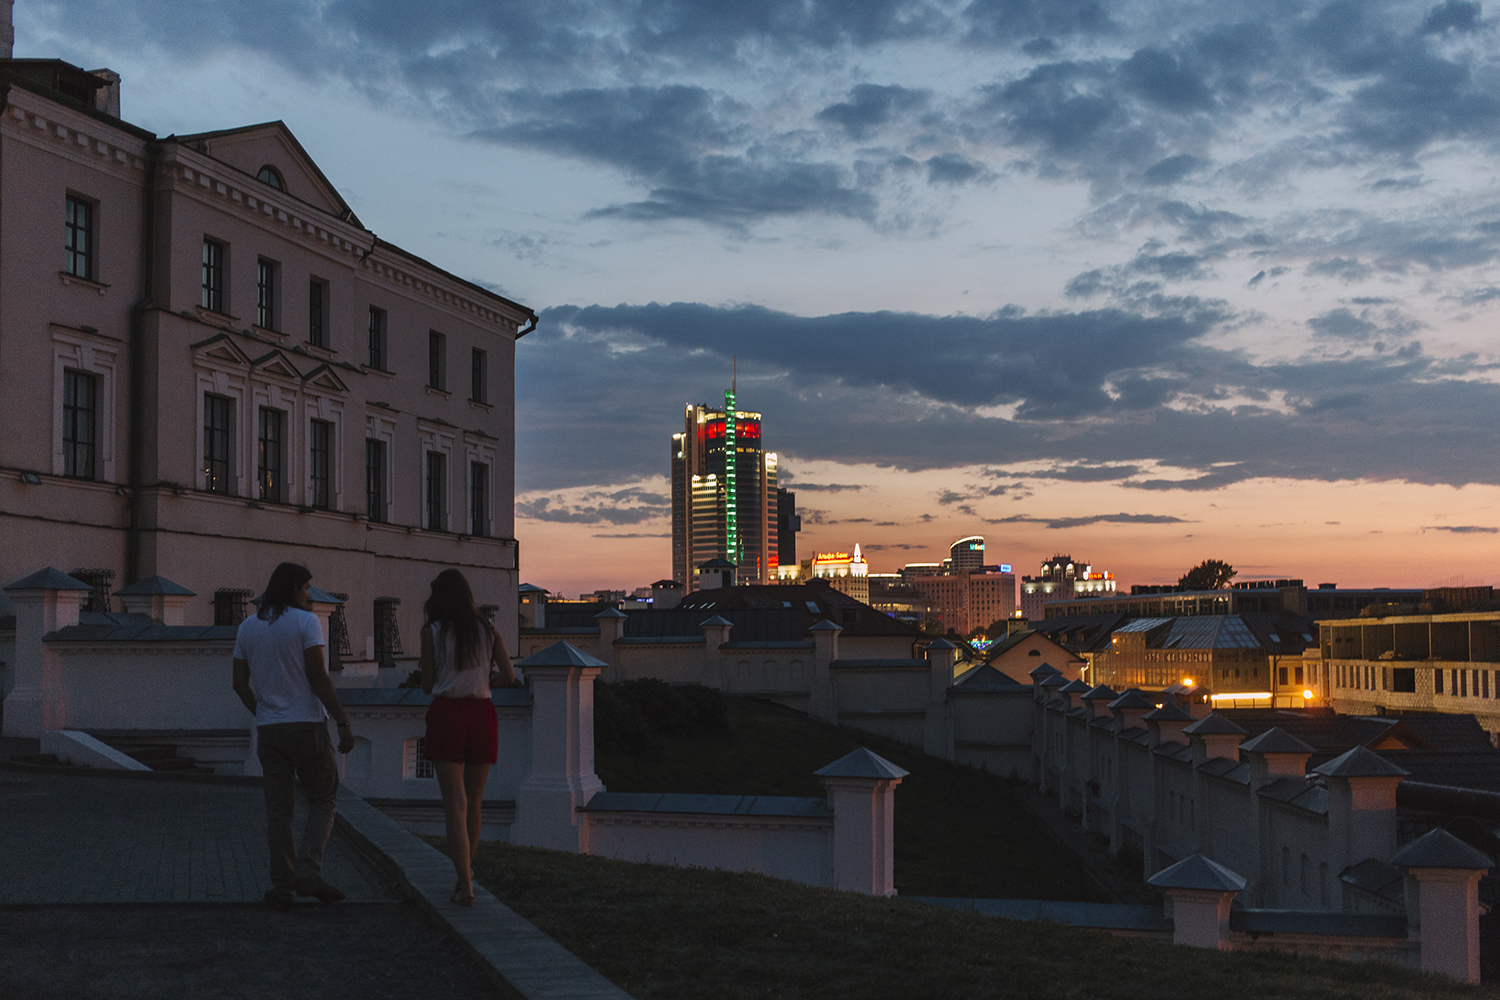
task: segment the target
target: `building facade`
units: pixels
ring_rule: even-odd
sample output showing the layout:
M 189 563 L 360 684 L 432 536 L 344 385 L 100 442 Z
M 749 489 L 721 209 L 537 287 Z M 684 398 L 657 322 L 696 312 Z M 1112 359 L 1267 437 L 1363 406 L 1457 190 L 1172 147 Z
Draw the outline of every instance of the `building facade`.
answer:
M 377 658 L 384 638 L 416 637 L 428 581 L 444 567 L 466 571 L 481 603 L 498 606 L 501 630 L 514 637 L 518 557 L 513 528 L 514 342 L 536 326 L 533 311 L 447 272 L 374 236 L 282 123 L 162 138 L 119 119 L 119 76 L 41 59 L 0 63 L 0 408 L 8 430 L 0 439 L 0 579 L 13 580 L 50 564 L 85 568 L 108 588 L 161 574 L 193 593 L 183 612 L 188 624 L 212 624 L 260 589 L 279 561 L 304 561 L 325 590 L 345 595 L 346 659 Z M 0 618 L 14 613 L 0 596 Z
M 721 410 L 694 403 L 685 408 L 683 433 L 672 435 L 671 460 L 673 578 L 685 583 L 689 592 L 698 588 L 697 567 L 709 560 L 726 559 L 735 565 L 738 583 L 774 583 L 779 565 L 779 526 L 776 454 L 763 450 L 761 414 L 737 409 L 734 390 L 729 390 Z
M 1069 555 L 1056 555 L 1042 564 L 1039 576 L 1023 576 L 1020 585 L 1020 605 L 1023 616 L 1031 620 L 1040 620 L 1046 616 L 1045 606 L 1048 602 L 1070 598 L 1106 596 L 1115 593 L 1116 585 L 1112 573 L 1093 571 L 1092 566 L 1075 560 Z

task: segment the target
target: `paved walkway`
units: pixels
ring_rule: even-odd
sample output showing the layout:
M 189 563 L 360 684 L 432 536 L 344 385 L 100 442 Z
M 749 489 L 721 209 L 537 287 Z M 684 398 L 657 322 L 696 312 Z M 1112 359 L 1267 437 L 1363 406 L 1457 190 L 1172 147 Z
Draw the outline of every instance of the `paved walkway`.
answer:
M 0 904 L 259 902 L 270 887 L 262 790 L 251 786 L 0 771 Z M 324 853 L 324 879 L 344 890 L 352 901 L 398 900 L 401 894 L 377 875 L 341 836 L 333 837 Z M 300 830 L 305 804 L 299 798 L 295 829 Z
M 324 856 L 324 877 L 349 895 L 336 907 L 302 901 L 291 914 L 271 911 L 261 900 L 269 884 L 261 789 L 253 784 L 157 776 L 115 776 L 12 766 L 0 768 L 0 962 L 0 997 L 39 1000 L 128 1000 L 135 997 L 191 996 L 205 1000 L 315 996 L 332 1000 L 398 997 L 408 1000 L 501 995 L 536 1000 L 629 1000 L 629 996 L 477 885 L 475 906 L 465 910 L 447 902 L 454 875 L 446 857 L 356 796 L 341 791 L 339 820 Z M 35 749 L 24 741 L 4 740 L 0 760 Z

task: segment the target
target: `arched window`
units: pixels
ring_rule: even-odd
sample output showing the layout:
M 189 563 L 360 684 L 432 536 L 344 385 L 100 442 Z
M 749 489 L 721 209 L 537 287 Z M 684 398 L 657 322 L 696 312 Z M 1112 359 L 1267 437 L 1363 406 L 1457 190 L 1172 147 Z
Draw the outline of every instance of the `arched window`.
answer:
M 284 181 L 279 171 L 273 166 L 268 164 L 261 167 L 257 175 L 257 179 L 279 190 L 285 190 Z

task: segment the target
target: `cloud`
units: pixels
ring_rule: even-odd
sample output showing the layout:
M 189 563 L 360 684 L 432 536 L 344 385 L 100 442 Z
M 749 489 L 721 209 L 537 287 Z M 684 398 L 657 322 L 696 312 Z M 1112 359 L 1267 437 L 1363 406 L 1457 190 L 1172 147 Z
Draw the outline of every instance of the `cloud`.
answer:
M 1205 169 L 1209 164 L 1208 160 L 1188 154 L 1179 154 L 1158 161 L 1144 172 L 1144 181 L 1150 185 L 1171 185 Z
M 552 495 L 533 495 L 518 497 L 515 507 L 516 517 L 535 520 L 578 524 L 603 523 L 622 525 L 636 524 L 665 516 L 670 509 L 665 496 L 637 488 L 627 488 L 609 491 L 591 490 L 574 496 Z M 656 536 L 620 535 L 603 537 L 652 537 Z
M 1422 530 L 1444 531 L 1456 534 L 1493 534 L 1500 533 L 1500 528 L 1481 526 L 1463 525 L 1465 526 L 1424 526 Z
M 1437 34 L 1450 31 L 1461 33 L 1469 33 L 1478 29 L 1481 10 L 1480 3 L 1461 0 L 1445 0 L 1447 1 L 1431 9 L 1423 22 L 1421 29 L 1421 34 Z
M 1081 527 L 1103 523 L 1158 524 L 1176 524 L 1193 522 L 1167 515 L 1116 513 L 1071 517 L 1048 518 L 1019 515 L 995 519 L 984 519 L 991 524 L 1024 523 L 1038 523 L 1055 530 Z
M 597 533 L 589 536 L 595 538 L 622 539 L 641 539 L 648 538 L 653 539 L 668 538 L 672 537 L 670 532 L 665 533 Z
M 784 483 L 784 487 L 795 492 L 827 492 L 838 493 L 848 491 L 861 491 L 865 489 L 865 485 L 855 484 L 816 484 L 796 481 Z
M 865 83 L 852 88 L 846 101 L 828 105 L 816 114 L 814 118 L 838 125 L 851 139 L 862 142 L 872 137 L 899 114 L 922 108 L 927 102 L 927 94 L 899 86 L 882 86 Z

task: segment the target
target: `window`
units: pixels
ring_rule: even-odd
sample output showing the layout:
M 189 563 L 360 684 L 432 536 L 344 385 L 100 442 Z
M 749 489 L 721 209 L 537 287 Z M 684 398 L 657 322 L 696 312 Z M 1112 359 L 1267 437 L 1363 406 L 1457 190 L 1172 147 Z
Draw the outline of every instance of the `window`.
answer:
M 1415 668 L 1404 668 L 1398 667 L 1392 669 L 1392 691 L 1400 693 L 1412 693 L 1416 692 Z
M 65 218 L 65 258 L 64 271 L 68 274 L 88 280 L 95 280 L 94 257 L 94 203 L 69 195 L 66 199 Z
M 280 265 L 276 262 L 261 257 L 258 261 L 257 278 L 257 304 L 256 325 L 264 329 L 271 330 L 279 330 L 279 275 Z
M 472 375 L 471 400 L 480 403 L 488 403 L 487 394 L 487 353 L 475 347 L 472 351 Z
M 387 319 L 385 310 L 373 306 L 369 307 L 368 333 L 368 356 L 367 367 L 383 371 L 388 371 L 386 347 Z
M 1434 694 L 1444 694 L 1444 671 L 1440 669 L 1434 671 Z
M 262 166 L 257 174 L 257 179 L 278 190 L 285 190 L 284 181 L 279 171 L 273 166 L 268 164 Z
M 257 460 L 257 476 L 260 499 L 275 502 L 284 502 L 286 498 L 284 450 L 285 442 L 285 415 L 283 411 L 269 408 L 260 408 L 259 413 Z
M 330 508 L 332 495 L 331 482 L 333 426 L 331 422 L 322 420 L 312 420 L 310 430 L 310 483 L 312 491 L 311 505 L 317 508 L 326 509 Z
M 426 529 L 441 531 L 447 530 L 445 511 L 445 497 L 446 455 L 436 452 L 426 452 L 426 479 L 425 483 Z
M 425 756 L 425 738 L 419 737 L 406 743 L 407 759 L 403 768 L 405 776 L 416 778 L 435 778 L 435 769 L 433 763 Z
M 488 490 L 489 467 L 486 463 L 471 463 L 470 506 L 470 534 L 475 537 L 488 537 L 490 533 L 488 510 Z
M 386 477 L 386 446 L 384 441 L 366 439 L 366 485 L 367 517 L 371 521 L 383 523 L 386 519 L 385 481 Z
M 399 598 L 386 596 L 376 598 L 374 602 L 374 614 L 377 666 L 388 668 L 394 666 L 394 657 L 403 653 L 397 621 L 397 609 L 401 603 Z
M 203 308 L 215 312 L 222 313 L 226 311 L 225 306 L 224 286 L 226 247 L 222 244 L 206 238 L 203 243 L 202 260 L 202 297 L 201 304 Z
M 232 493 L 230 478 L 233 471 L 231 462 L 232 446 L 232 399 L 215 395 L 204 395 L 204 488 L 208 491 L 227 495 Z
M 429 376 L 428 387 L 442 391 L 446 391 L 446 336 L 435 331 L 429 331 Z
M 326 348 L 330 347 L 328 318 L 329 298 L 327 282 L 312 277 L 309 282 L 309 310 L 308 343 L 314 346 Z
M 63 431 L 64 475 L 86 479 L 95 478 L 95 462 L 98 421 L 98 381 L 96 376 L 71 370 L 64 370 Z
M 247 616 L 247 607 L 249 599 L 254 595 L 254 591 L 246 589 L 222 588 L 215 591 L 213 598 L 215 626 L 238 626 Z

